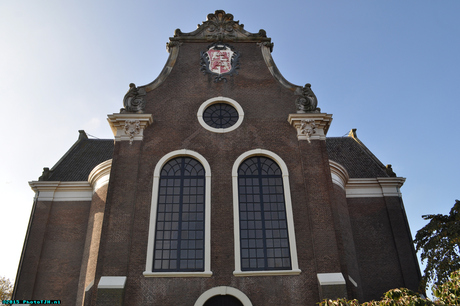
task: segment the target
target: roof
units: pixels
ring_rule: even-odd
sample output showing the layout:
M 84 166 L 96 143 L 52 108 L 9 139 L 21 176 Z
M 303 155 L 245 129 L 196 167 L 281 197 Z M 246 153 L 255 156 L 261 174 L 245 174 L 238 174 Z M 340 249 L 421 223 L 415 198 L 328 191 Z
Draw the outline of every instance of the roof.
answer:
M 47 181 L 87 181 L 90 173 L 97 165 L 107 160 L 111 159 L 113 155 L 114 143 L 114 139 L 88 139 L 84 131 L 80 131 L 80 136 L 78 140 L 56 164 L 51 170 L 45 168 L 40 180 Z M 327 137 L 326 142 L 329 159 L 341 164 L 347 171 L 350 178 L 362 178 L 389 177 L 388 170 L 356 136 L 356 131 L 352 131 L 347 137 Z
M 329 159 L 341 164 L 347 171 L 350 178 L 366 178 L 385 177 L 389 177 L 386 171 L 386 168 L 358 139 L 349 136 L 347 137 L 328 137 L 326 140 L 326 145 L 329 157 Z
M 97 165 L 112 158 L 114 147 L 114 139 L 88 139 L 84 131 L 79 131 L 80 135 L 79 139 L 53 167 L 50 171 L 45 167 L 43 174 L 39 180 L 48 181 L 87 181 L 90 173 Z

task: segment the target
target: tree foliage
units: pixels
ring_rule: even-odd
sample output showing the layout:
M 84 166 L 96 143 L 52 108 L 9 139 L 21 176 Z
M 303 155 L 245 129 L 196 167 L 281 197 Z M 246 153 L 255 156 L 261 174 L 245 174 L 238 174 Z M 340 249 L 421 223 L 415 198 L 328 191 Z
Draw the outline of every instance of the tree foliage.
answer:
M 432 302 L 429 298 L 425 298 L 419 294 L 405 288 L 393 289 L 385 293 L 381 301 L 371 301 L 360 304 L 357 299 L 351 300 L 344 299 L 330 300 L 325 300 L 319 303 L 320 306 L 398 306 L 402 305 L 425 306 L 437 306 L 460 305 L 460 270 L 451 273 L 450 278 L 443 284 L 434 287 L 433 292 L 436 300 Z
M 421 252 L 421 258 L 422 262 L 426 260 L 426 267 L 422 277 L 421 288 L 426 289 L 428 283 L 432 281 L 435 285 L 439 285 L 447 280 L 451 272 L 460 269 L 460 254 L 459 250 L 460 236 L 460 202 L 457 199 L 448 216 L 440 214 L 421 216 L 426 220 L 430 220 L 429 223 L 417 232 L 414 242 L 416 245 L 416 250 Z
M 8 278 L 4 277 L 0 277 L 0 300 L 6 300 L 11 299 L 12 294 L 13 290 L 13 285 L 11 281 Z

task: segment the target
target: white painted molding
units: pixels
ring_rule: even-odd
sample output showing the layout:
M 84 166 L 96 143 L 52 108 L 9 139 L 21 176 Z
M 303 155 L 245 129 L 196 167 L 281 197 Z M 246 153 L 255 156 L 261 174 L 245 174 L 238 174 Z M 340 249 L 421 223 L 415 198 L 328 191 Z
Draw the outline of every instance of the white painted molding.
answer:
M 345 285 L 346 283 L 342 273 L 318 273 L 317 276 L 318 281 L 321 286 L 328 285 Z
M 350 178 L 347 183 L 345 189 L 347 198 L 369 197 L 401 196 L 400 187 L 405 183 L 405 178 L 399 177 L 381 177 L 379 178 Z
M 252 306 L 252 304 L 250 300 L 244 293 L 237 289 L 232 287 L 226 286 L 218 286 L 220 287 L 215 287 L 210 289 L 206 291 L 201 295 L 200 296 L 195 303 L 194 306 L 203 306 L 205 302 L 214 296 L 221 295 L 229 295 L 233 296 L 239 300 L 243 305 L 244 306 Z
M 98 289 L 124 289 L 127 277 L 125 276 L 102 276 L 98 284 Z
M 197 113 L 197 117 L 200 124 L 207 130 L 217 133 L 226 133 L 234 130 L 240 126 L 243 121 L 244 117 L 244 112 L 242 108 L 238 102 L 230 98 L 220 96 L 213 98 L 209 99 L 202 103 Z M 212 127 L 205 123 L 202 116 L 205 109 L 209 106 L 213 104 L 217 104 L 218 103 L 225 103 L 233 106 L 237 110 L 239 117 L 237 121 L 233 126 L 226 128 L 216 128 Z
M 107 184 L 108 184 L 110 178 L 110 174 L 112 162 L 112 159 L 110 159 L 97 165 L 91 172 L 88 177 L 88 181 L 91 185 L 93 188 L 93 192 L 97 191 L 99 188 Z
M 32 189 L 36 193 L 36 197 L 38 201 L 91 201 L 92 199 L 93 189 L 89 182 L 77 181 L 67 181 L 63 182 L 59 181 L 32 181 L 28 183 Z
M 299 274 L 301 271 L 298 266 L 297 251 L 296 247 L 295 230 L 293 216 L 291 194 L 289 180 L 289 174 L 287 166 L 280 156 L 270 151 L 262 149 L 255 149 L 246 152 L 240 155 L 233 164 L 232 171 L 233 210 L 234 224 L 234 236 L 235 246 L 234 250 L 235 262 L 235 271 L 232 273 L 236 276 L 254 276 L 259 275 L 261 276 L 286 274 Z M 292 270 L 286 271 L 241 271 L 240 236 L 239 209 L 238 192 L 238 168 L 244 160 L 253 156 L 265 156 L 270 158 L 278 164 L 282 172 L 282 177 L 283 181 L 287 222 L 291 257 L 291 264 Z
M 143 130 L 147 128 L 153 121 L 152 114 L 143 114 L 119 113 L 115 113 L 117 114 L 108 115 L 108 121 L 115 137 L 115 141 L 143 141 Z M 139 131 L 133 131 L 132 135 L 125 131 L 125 125 L 130 122 L 136 122 L 139 122 Z
M 356 287 L 358 287 L 358 285 L 350 275 L 348 275 L 348 278 L 352 284 Z
M 91 289 L 94 284 L 94 280 L 92 281 L 91 281 L 85 289 L 85 292 L 87 292 Z
M 297 132 L 297 136 L 298 140 L 306 140 L 310 142 L 312 140 L 326 140 L 326 135 L 330 126 L 332 119 L 332 114 L 320 113 L 296 113 L 294 114 L 289 114 L 288 119 L 289 123 L 296 128 Z M 313 126 L 314 133 L 306 133 L 303 127 L 306 123 L 309 127 Z
M 334 161 L 330 160 L 329 159 L 330 171 L 331 169 L 332 182 L 340 187 L 345 190 L 345 187 L 349 179 L 349 176 L 347 170 L 340 164 Z
M 146 277 L 209 277 L 213 276 L 211 271 L 199 272 L 154 272 L 144 271 L 143 274 Z
M 162 157 L 155 166 L 153 180 L 151 207 L 150 213 L 149 230 L 146 259 L 146 267 L 143 273 L 144 277 L 209 277 L 212 275 L 211 268 L 211 194 L 211 169 L 209 164 L 205 158 L 200 154 L 194 151 L 184 149 L 171 152 Z M 157 209 L 159 188 L 160 174 L 162 168 L 168 161 L 179 156 L 189 156 L 194 158 L 202 164 L 205 170 L 205 253 L 204 272 L 153 272 L 153 261 L 155 237 L 155 232 Z
M 251 276 L 269 276 L 290 275 L 298 275 L 301 273 L 301 269 L 293 269 L 291 270 L 279 270 L 259 271 L 235 271 L 234 270 L 233 275 L 238 277 Z

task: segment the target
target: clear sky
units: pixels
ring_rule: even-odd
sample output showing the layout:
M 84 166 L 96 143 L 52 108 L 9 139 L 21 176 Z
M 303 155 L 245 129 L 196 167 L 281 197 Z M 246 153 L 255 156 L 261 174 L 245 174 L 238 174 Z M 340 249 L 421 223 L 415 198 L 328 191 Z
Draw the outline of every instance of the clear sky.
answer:
M 408 179 L 401 189 L 413 236 L 425 223 L 421 215 L 435 213 L 447 214 L 459 195 L 459 161 L 460 141 L 458 115 L 460 111 L 460 1 L 391 0 L 319 1 L 209 1 L 86 1 L 19 0 L 15 1 L 0 1 L 0 100 L 2 107 L 2 146 L 0 162 L 0 219 L 3 230 L 0 257 L 0 276 L 15 277 L 34 197 L 27 181 L 37 180 L 44 167 L 52 167 L 77 139 L 81 129 L 99 138 L 114 138 L 106 119 L 108 114 L 120 112 L 123 97 L 132 81 L 139 86 L 149 83 L 157 77 L 169 56 L 164 46 L 176 28 L 189 33 L 218 8 L 232 14 L 250 33 L 263 28 L 275 44 L 272 55 L 280 71 L 289 82 L 299 85 L 311 83 L 323 112 L 333 114 L 333 120 L 328 136 L 343 136 L 356 127 L 359 139 L 385 164 L 392 164 L 397 175 Z

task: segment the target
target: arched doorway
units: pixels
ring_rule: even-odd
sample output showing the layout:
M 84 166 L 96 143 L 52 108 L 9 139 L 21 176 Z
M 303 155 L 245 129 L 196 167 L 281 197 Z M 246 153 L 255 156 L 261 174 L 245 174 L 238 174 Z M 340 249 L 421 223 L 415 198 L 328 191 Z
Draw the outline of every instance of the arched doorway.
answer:
M 210 289 L 204 292 L 197 300 L 193 306 L 252 306 L 252 304 L 248 297 L 242 292 L 236 288 L 225 286 L 218 286 Z
M 240 300 L 239 301 L 236 297 L 229 295 L 218 295 L 212 297 L 205 302 L 203 306 L 243 306 L 243 305 Z

